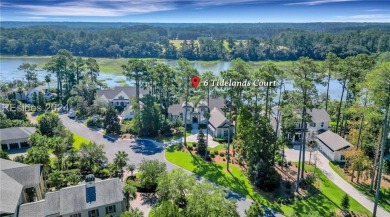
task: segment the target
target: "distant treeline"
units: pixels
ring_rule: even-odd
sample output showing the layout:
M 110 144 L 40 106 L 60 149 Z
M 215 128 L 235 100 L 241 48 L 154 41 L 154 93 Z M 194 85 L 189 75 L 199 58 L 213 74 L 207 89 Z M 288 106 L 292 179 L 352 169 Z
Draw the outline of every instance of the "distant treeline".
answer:
M 192 60 L 228 60 L 236 58 L 253 61 L 262 60 L 295 60 L 302 56 L 306 56 L 318 60 L 324 59 L 327 53 L 332 52 L 342 58 L 359 54 L 369 54 L 390 51 L 390 25 L 386 24 L 340 23 L 281 24 L 149 24 L 101 23 L 67 23 L 63 24 L 57 23 L 26 23 L 2 22 L 2 28 L 0 28 L 0 55 L 54 55 L 61 49 L 67 49 L 77 56 L 123 58 L 160 58 L 175 59 L 183 57 Z

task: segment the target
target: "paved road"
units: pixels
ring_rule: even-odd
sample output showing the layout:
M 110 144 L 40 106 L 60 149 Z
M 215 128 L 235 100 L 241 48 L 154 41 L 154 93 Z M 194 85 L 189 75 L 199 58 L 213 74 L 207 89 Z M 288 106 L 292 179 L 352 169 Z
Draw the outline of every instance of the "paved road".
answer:
M 370 200 L 367 196 L 360 192 L 347 182 L 335 172 L 329 165 L 329 159 L 324 156 L 321 152 L 317 151 L 313 152 L 311 162 L 314 162 L 314 155 L 318 157 L 317 164 L 318 168 L 333 182 L 342 189 L 363 206 L 372 212 L 374 206 L 374 202 Z M 299 146 L 294 146 L 294 149 L 285 149 L 285 154 L 288 161 L 296 162 L 299 158 Z M 390 216 L 390 213 L 385 210 L 381 207 L 378 207 L 377 212 L 377 216 L 380 217 Z M 310 153 L 306 152 L 305 156 L 305 160 L 308 161 Z
M 164 156 L 164 152 L 165 144 L 155 142 L 151 140 L 144 140 L 137 144 L 132 140 L 118 140 L 114 142 L 109 141 L 103 137 L 103 135 L 96 131 L 91 130 L 80 123 L 72 119 L 69 119 L 66 114 L 59 115 L 62 122 L 66 128 L 75 133 L 98 144 L 102 144 L 104 146 L 104 150 L 109 161 L 112 162 L 115 157 L 115 154 L 119 151 L 126 151 L 129 157 L 131 163 L 137 164 L 141 162 L 142 159 L 152 160 L 156 159 L 167 164 L 167 170 L 171 170 L 181 168 L 167 161 Z M 238 211 L 241 216 L 245 216 L 245 210 L 249 208 L 250 205 L 253 201 L 237 194 L 231 191 L 225 189 L 231 199 L 232 198 L 237 199 Z M 143 206 L 142 208 L 145 213 L 149 211 L 150 207 L 147 203 L 142 204 L 135 204 L 137 208 Z M 284 216 L 280 214 L 276 213 L 273 215 L 268 215 L 279 217 Z M 193 174 L 191 172 L 187 171 L 189 174 Z M 199 180 L 203 178 L 197 177 Z

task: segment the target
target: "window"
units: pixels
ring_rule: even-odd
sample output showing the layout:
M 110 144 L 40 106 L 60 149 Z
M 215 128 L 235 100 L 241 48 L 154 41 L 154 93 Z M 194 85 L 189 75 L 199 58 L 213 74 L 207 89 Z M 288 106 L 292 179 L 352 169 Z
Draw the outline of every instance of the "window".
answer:
M 324 122 L 321 122 L 321 127 L 324 127 Z
M 99 210 L 97 209 L 93 210 L 88 211 L 88 217 L 99 217 Z
M 228 129 L 224 129 L 224 137 L 228 137 L 229 131 L 228 133 Z
M 311 127 L 316 127 L 316 123 L 312 122 L 310 124 Z
M 345 160 L 345 156 L 343 155 L 342 154 L 340 159 L 342 160 Z
M 81 213 L 76 213 L 78 214 L 71 214 L 70 217 L 81 217 Z
M 104 209 L 106 209 L 106 213 L 107 215 L 110 214 L 116 213 L 116 206 L 114 205 L 110 205 L 112 206 L 108 206 Z

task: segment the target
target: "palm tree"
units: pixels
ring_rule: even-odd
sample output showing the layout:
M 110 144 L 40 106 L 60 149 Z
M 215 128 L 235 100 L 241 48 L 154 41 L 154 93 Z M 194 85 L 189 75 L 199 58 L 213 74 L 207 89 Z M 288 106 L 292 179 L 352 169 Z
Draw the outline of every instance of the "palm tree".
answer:
M 116 168 L 120 170 L 120 177 L 122 180 L 123 174 L 123 166 L 124 168 L 127 164 L 127 161 L 129 161 L 128 154 L 124 151 L 118 151 L 115 155 L 114 161 L 113 161 L 116 167 Z
M 133 209 L 135 208 L 131 208 L 130 210 L 121 214 L 120 217 L 143 217 L 144 215 L 142 211 L 137 208 Z
M 6 83 L 1 83 L 0 89 L 3 94 L 4 98 L 7 94 L 8 90 L 8 84 Z
M 133 173 L 136 168 L 136 165 L 134 164 L 128 164 L 126 168 L 127 171 L 131 173 L 131 176 L 133 176 Z
M 137 190 L 135 186 L 134 181 L 129 180 L 127 181 L 126 182 L 126 183 L 123 188 L 124 194 L 126 198 L 127 203 L 128 203 L 132 200 L 136 199 L 137 195 L 136 192 Z M 127 207 L 129 207 L 128 205 Z
M 47 74 L 45 77 L 45 81 L 48 85 L 48 89 L 50 92 L 50 85 L 49 85 L 51 81 L 51 74 Z

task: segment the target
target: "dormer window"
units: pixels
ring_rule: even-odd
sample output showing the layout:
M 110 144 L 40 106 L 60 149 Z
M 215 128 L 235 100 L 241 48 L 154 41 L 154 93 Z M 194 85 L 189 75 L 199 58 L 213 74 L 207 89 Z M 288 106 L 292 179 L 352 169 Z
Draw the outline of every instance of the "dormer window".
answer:
M 122 96 L 117 97 L 122 100 L 125 98 Z
M 321 127 L 324 127 L 324 122 L 321 122 Z

